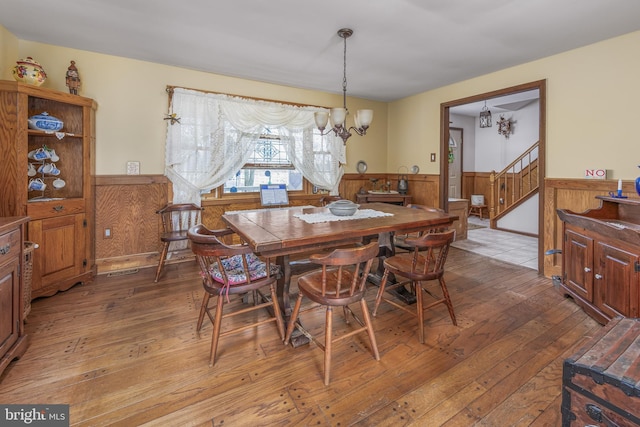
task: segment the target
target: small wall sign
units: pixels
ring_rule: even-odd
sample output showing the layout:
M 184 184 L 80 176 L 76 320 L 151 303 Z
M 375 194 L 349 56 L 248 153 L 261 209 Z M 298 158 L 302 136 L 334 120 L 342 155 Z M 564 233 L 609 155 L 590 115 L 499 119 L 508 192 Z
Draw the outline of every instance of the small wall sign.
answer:
M 607 176 L 607 173 L 606 169 L 585 169 L 585 178 L 590 179 L 600 179 L 605 180 Z

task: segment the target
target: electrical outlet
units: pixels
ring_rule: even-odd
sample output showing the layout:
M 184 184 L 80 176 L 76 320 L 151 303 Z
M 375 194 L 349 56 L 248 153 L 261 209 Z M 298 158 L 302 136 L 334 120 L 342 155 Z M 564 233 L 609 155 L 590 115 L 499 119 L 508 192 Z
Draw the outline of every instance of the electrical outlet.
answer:
M 105 228 L 104 231 L 104 238 L 110 238 L 112 237 L 111 230 L 110 228 Z
M 139 175 L 140 173 L 140 162 L 138 161 L 128 161 L 127 164 L 127 175 Z
M 432 162 L 436 162 L 436 153 L 431 153 L 430 157 L 430 161 Z

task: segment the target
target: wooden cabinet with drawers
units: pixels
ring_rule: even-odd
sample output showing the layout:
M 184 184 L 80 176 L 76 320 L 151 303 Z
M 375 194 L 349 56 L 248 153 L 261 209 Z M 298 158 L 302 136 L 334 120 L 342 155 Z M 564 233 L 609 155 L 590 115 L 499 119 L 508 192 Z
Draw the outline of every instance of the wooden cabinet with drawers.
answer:
M 33 258 L 32 297 L 49 296 L 76 284 L 91 281 L 95 275 L 94 232 L 94 175 L 95 115 L 96 103 L 91 99 L 71 94 L 9 81 L 0 81 L 0 157 L 4 164 L 0 171 L 0 185 L 3 189 L 0 199 L 0 216 L 29 216 L 31 220 L 27 228 L 27 239 L 40 245 Z M 30 128 L 28 118 L 45 112 L 62 121 L 64 126 L 57 132 L 44 131 Z M 32 179 L 39 179 L 47 186 L 43 189 L 33 189 L 28 185 Z M 55 164 L 59 174 L 46 173 L 44 166 Z M 45 149 L 50 158 L 39 159 L 34 153 Z
M 8 218 L 0 218 L 0 375 L 13 359 L 18 358 L 25 352 L 28 344 L 24 329 L 23 314 L 23 294 L 22 290 L 23 282 L 22 278 L 24 238 L 24 226 L 27 221 L 26 217 L 10 217 Z
M 563 265 L 562 282 L 561 287 L 564 293 L 570 296 L 596 320 L 603 324 L 618 316 L 633 317 L 640 317 L 640 218 L 640 199 L 618 199 L 603 196 L 601 208 L 579 213 L 559 209 L 558 214 L 563 222 L 563 247 L 562 251 Z

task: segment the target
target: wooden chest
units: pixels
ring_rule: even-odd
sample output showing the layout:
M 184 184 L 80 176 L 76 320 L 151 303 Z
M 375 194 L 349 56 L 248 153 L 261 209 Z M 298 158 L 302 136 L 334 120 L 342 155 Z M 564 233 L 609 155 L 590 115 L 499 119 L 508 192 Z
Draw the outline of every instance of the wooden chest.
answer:
M 563 368 L 562 426 L 602 426 L 606 427 L 623 426 L 640 426 L 640 319 L 634 319 L 618 317 L 612 320 L 595 336 L 572 356 L 565 360 Z

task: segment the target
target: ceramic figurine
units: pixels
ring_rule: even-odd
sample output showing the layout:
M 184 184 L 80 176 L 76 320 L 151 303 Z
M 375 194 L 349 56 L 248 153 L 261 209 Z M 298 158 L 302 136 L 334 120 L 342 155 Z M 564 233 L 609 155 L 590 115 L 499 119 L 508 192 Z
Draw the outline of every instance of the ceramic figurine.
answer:
M 69 93 L 77 95 L 78 93 L 78 88 L 80 87 L 81 83 L 78 71 L 75 65 L 75 61 L 72 60 L 70 65 L 66 73 L 66 85 L 69 89 Z

